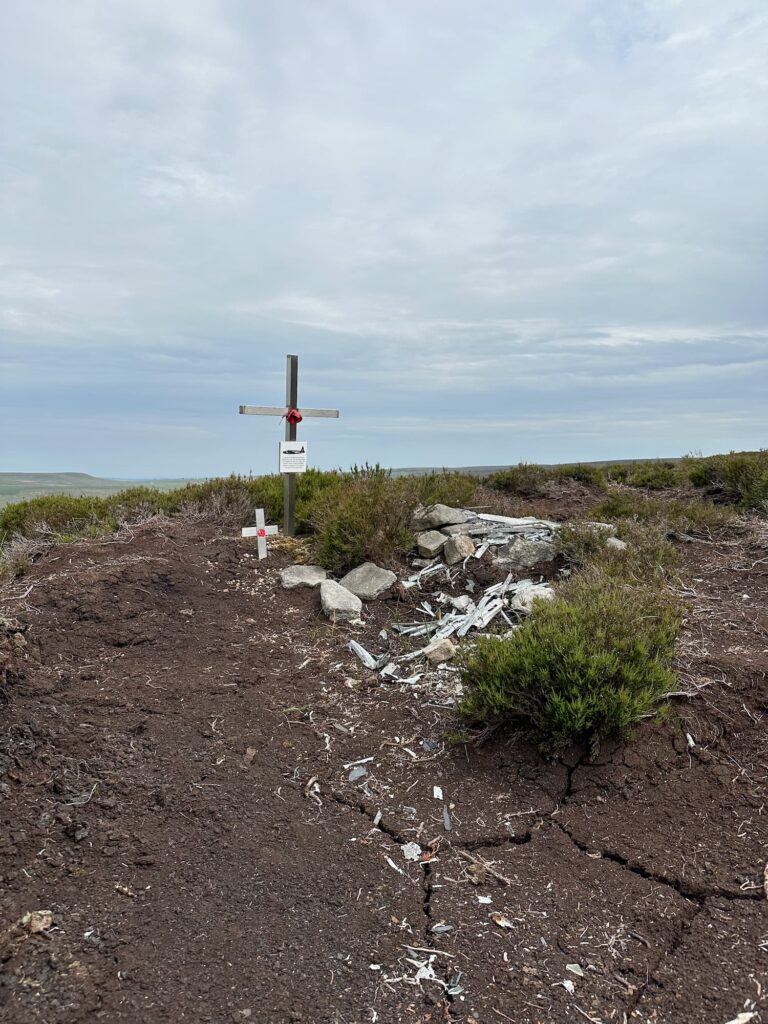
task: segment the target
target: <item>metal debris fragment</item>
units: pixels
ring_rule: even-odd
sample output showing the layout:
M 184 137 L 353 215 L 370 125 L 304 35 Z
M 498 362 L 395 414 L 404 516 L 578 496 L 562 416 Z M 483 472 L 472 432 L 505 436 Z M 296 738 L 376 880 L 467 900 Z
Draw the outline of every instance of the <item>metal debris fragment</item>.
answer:
M 406 860 L 413 861 L 418 861 L 422 855 L 422 848 L 417 842 L 410 842 L 403 845 L 401 848 L 402 853 Z
M 379 663 L 382 659 L 377 659 L 361 645 L 356 640 L 350 640 L 347 648 L 355 654 L 366 668 L 373 669 L 377 669 L 382 666 Z

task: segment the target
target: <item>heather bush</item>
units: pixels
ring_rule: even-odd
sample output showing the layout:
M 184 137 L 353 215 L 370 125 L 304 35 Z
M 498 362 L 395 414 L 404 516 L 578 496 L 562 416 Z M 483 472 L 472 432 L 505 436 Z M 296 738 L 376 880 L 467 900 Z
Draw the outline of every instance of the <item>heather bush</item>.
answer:
M 520 725 L 532 731 L 543 749 L 553 752 L 572 742 L 596 745 L 604 736 L 628 736 L 639 722 L 663 710 L 666 695 L 674 689 L 674 676 L 670 666 L 675 642 L 681 624 L 678 609 L 668 592 L 628 586 L 600 575 L 573 577 L 554 602 L 535 601 L 533 612 L 513 634 L 507 637 L 481 636 L 460 662 L 465 694 L 459 709 L 462 719 L 474 726 Z

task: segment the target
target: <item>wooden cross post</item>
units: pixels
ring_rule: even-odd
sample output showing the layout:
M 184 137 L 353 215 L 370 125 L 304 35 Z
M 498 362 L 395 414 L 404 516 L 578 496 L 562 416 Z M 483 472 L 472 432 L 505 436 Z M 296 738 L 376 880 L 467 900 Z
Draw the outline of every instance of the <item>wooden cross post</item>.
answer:
M 339 411 L 326 409 L 298 409 L 298 356 L 289 354 L 287 358 L 286 383 L 286 407 L 269 407 L 241 405 L 239 411 L 244 415 L 279 416 L 285 419 L 285 442 L 295 442 L 298 423 L 304 418 L 339 418 Z M 288 536 L 295 536 L 296 470 L 284 473 L 284 533 Z

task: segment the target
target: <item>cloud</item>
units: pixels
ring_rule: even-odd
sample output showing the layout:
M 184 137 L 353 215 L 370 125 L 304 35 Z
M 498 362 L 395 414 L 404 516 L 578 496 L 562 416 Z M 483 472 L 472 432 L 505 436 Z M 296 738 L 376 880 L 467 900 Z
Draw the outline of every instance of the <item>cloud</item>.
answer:
M 468 462 L 484 429 L 484 462 L 665 453 L 689 446 L 712 450 L 764 443 L 764 385 L 768 355 L 768 197 L 762 177 L 768 157 L 768 15 L 758 0 L 575 0 L 526 8 L 494 0 L 471 9 L 461 0 L 372 0 L 364 5 L 299 1 L 287 7 L 201 0 L 106 5 L 89 0 L 67 10 L 45 0 L 9 9 L 0 46 L 0 73 L 9 101 L 0 114 L 0 426 L 20 469 L 71 467 L 130 475 L 272 468 L 271 428 L 241 422 L 234 411 L 242 401 L 280 401 L 284 352 L 300 352 L 303 401 L 344 407 L 339 425 L 308 425 L 320 462 Z M 413 423 L 418 449 L 395 423 Z M 197 416 L 203 441 L 189 441 Z

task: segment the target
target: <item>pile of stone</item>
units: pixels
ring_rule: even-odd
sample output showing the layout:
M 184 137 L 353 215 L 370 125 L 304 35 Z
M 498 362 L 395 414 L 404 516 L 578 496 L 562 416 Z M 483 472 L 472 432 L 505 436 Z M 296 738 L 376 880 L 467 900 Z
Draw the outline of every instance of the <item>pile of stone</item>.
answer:
M 541 562 L 553 559 L 556 555 L 555 534 L 560 527 L 559 523 L 534 517 L 510 517 L 477 513 L 440 504 L 417 508 L 411 524 L 417 532 L 417 548 L 420 556 L 425 559 L 441 558 L 448 565 L 455 565 L 472 557 L 480 558 L 490 549 L 495 562 L 513 569 L 525 570 Z
M 281 571 L 281 583 L 286 590 L 301 587 L 319 588 L 321 606 L 325 615 L 333 622 L 360 622 L 364 601 L 374 601 L 390 592 L 398 579 L 395 573 L 380 567 L 371 562 L 367 562 L 348 573 L 338 582 L 328 578 L 326 571 L 321 566 L 295 565 Z

